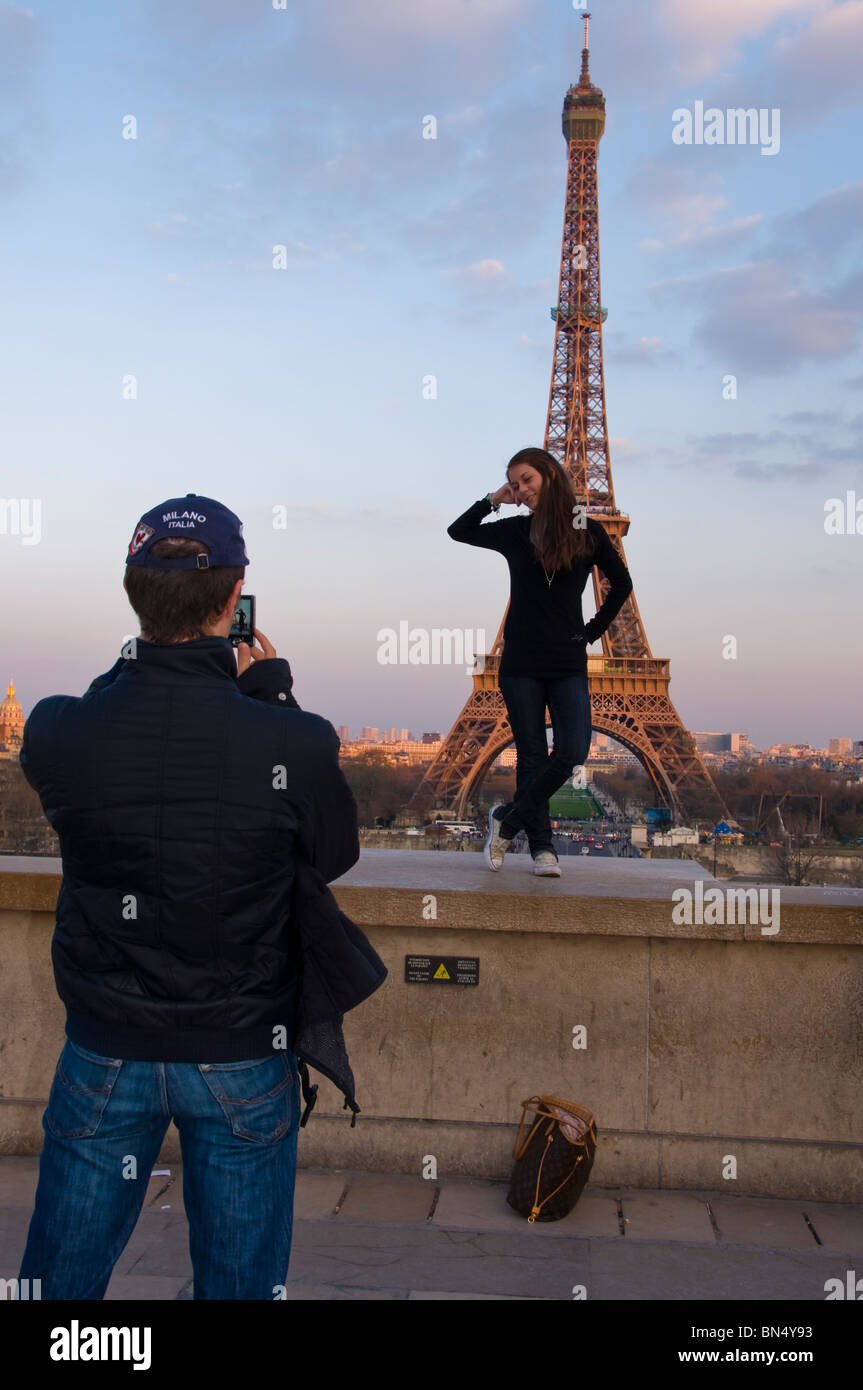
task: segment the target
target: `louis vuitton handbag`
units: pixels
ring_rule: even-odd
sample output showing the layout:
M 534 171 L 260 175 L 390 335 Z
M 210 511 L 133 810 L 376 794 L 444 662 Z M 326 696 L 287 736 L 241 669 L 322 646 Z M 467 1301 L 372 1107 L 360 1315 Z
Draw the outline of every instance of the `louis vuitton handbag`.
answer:
M 515 1160 L 507 1196 L 507 1203 L 530 1222 L 560 1220 L 571 1212 L 585 1187 L 594 1161 L 597 1139 L 595 1117 L 587 1108 L 561 1098 L 534 1096 L 525 1101 L 513 1154 Z M 523 1133 L 531 1119 L 529 1131 L 523 1140 Z

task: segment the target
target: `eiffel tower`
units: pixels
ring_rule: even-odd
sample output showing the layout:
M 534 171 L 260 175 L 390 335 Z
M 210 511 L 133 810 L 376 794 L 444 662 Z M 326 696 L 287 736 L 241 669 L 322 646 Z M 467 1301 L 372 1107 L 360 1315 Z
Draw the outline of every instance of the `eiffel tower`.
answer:
M 553 365 L 544 447 L 565 466 L 577 498 L 604 527 L 625 563 L 623 543 L 630 521 L 616 506 L 611 476 L 603 374 L 602 327 L 607 315 L 600 298 L 597 168 L 598 145 L 605 126 L 605 97 L 591 82 L 588 69 L 588 19 L 585 14 L 581 72 L 578 84 L 569 88 L 564 101 L 562 123 L 569 152 L 558 303 L 550 312 L 555 325 Z M 603 656 L 587 656 L 593 731 L 608 734 L 638 757 L 651 780 L 658 803 L 667 807 L 678 824 L 685 816 L 681 793 L 692 792 L 709 801 L 713 814 L 728 814 L 690 735 L 669 698 L 670 660 L 652 656 L 633 591 L 601 639 Z M 410 804 L 430 803 L 462 817 L 498 754 L 514 740 L 496 678 L 502 650 L 505 613 L 491 651 L 476 663 L 470 697 L 412 798 Z M 609 588 L 607 579 L 595 566 L 592 575 L 597 608 Z

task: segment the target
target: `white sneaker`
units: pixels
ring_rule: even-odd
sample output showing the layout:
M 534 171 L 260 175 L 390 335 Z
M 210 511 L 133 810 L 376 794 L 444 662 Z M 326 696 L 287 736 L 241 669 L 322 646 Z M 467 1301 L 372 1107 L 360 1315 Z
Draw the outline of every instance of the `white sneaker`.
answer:
M 541 876 L 548 876 L 561 877 L 561 872 L 557 857 L 552 851 L 543 851 L 534 856 L 534 861 L 533 874 Z
M 494 813 L 503 802 L 491 808 L 489 816 L 489 833 L 485 845 L 485 855 L 489 868 L 493 871 L 497 871 L 503 866 L 505 853 L 510 844 L 510 840 L 500 835 L 500 822 L 495 819 Z

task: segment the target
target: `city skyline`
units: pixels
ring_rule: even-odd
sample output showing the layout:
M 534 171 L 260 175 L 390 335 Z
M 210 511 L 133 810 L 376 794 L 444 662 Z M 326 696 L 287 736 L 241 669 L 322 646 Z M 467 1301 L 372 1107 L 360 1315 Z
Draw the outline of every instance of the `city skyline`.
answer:
M 559 105 L 580 64 L 581 11 L 513 0 L 473 9 L 454 0 L 414 11 L 386 0 L 360 7 L 325 0 L 307 13 L 155 3 L 61 14 L 39 2 L 0 14 L 12 80 L 0 99 L 13 139 L 0 187 L 6 210 L 4 401 L 6 457 L 0 559 L 8 591 L 26 595 L 24 621 L 4 612 L 2 649 L 26 711 L 48 693 L 82 694 L 138 626 L 122 588 L 123 556 L 138 516 L 161 500 L 193 490 L 229 504 L 244 520 L 260 624 L 292 665 L 298 702 L 338 723 L 422 727 L 447 731 L 471 684 L 464 666 L 380 665 L 379 631 L 410 626 L 496 632 L 508 596 L 504 566 L 449 542 L 445 526 L 501 478 L 509 454 L 541 439 L 548 393 L 565 164 Z M 606 94 L 608 123 L 600 154 L 600 230 L 611 457 L 619 505 L 632 519 L 626 554 L 655 656 L 671 658 L 671 696 L 688 729 L 747 729 L 755 746 L 861 736 L 855 722 L 863 662 L 857 641 L 861 536 L 847 527 L 863 506 L 860 216 L 863 184 L 853 181 L 861 98 L 853 57 L 863 37 L 863 7 L 854 3 L 689 4 L 593 6 L 590 72 Z M 782 112 L 778 149 L 675 142 L 676 113 L 736 107 Z M 39 500 L 39 542 L 9 528 L 14 498 Z M 852 497 L 843 530 L 826 530 L 828 502 Z M 727 375 L 737 377 L 737 399 L 722 397 Z M 729 634 L 739 643 L 733 661 L 721 651 Z
M 811 748 L 813 752 L 820 753 L 830 756 L 862 756 L 853 749 L 863 747 L 863 738 L 858 739 L 853 735 L 836 735 L 828 738 L 826 745 L 814 745 L 808 740 L 773 741 L 762 748 L 757 748 L 751 741 L 748 734 L 731 731 L 706 731 L 692 730 L 693 737 L 699 740 L 711 737 L 720 737 L 746 741 L 748 750 L 763 753 L 777 747 Z M 360 725 L 358 733 L 352 733 L 351 726 L 336 722 L 334 726 L 339 737 L 344 742 L 384 742 L 389 743 L 420 742 L 424 739 L 442 740 L 445 735 L 439 730 L 426 730 L 421 733 L 403 727 Z M 610 735 L 594 731 L 591 740 L 601 747 L 611 742 L 624 752 L 626 748 Z M 4 706 L 9 697 L 15 699 L 14 677 L 10 677 Z M 28 711 L 22 711 L 25 719 Z
M 723 750 L 714 742 L 728 740 L 728 752 L 735 754 L 768 756 L 776 750 L 793 749 L 827 757 L 859 759 L 863 756 L 863 738 L 858 739 L 851 735 L 830 736 L 825 746 L 813 745 L 808 740 L 774 741 L 762 748 L 756 747 L 745 732 L 691 730 L 702 753 L 715 754 Z M 333 726 L 342 744 L 440 744 L 445 736 L 441 729 L 413 731 L 403 727 L 362 725 L 356 732 L 347 724 L 337 723 Z M 8 732 L 13 735 L 15 749 L 27 715 L 17 698 L 13 677 L 10 677 L 5 698 L 0 703 L 0 757 L 9 756 Z M 593 730 L 591 748 L 607 748 L 613 744 L 613 755 L 633 758 L 632 754 L 611 735 Z M 514 748 L 505 751 L 514 756 Z

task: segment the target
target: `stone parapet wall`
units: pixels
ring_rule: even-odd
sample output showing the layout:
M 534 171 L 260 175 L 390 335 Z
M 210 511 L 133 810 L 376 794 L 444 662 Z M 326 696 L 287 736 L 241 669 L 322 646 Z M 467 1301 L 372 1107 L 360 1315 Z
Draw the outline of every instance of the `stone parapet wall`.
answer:
M 383 987 L 344 1022 L 361 1112 L 354 1130 L 334 1088 L 321 1077 L 318 1106 L 300 1137 L 300 1165 L 418 1173 L 432 1156 L 439 1172 L 506 1177 L 522 1101 L 534 1094 L 558 1095 L 588 1105 L 596 1115 L 600 1138 L 592 1185 L 705 1189 L 842 1202 L 863 1201 L 863 892 L 845 889 L 781 889 L 779 931 L 766 935 L 758 922 L 675 922 L 672 892 L 730 888 L 693 861 L 564 859 L 561 880 L 534 878 L 528 856 L 516 856 L 496 875 L 475 855 L 365 849 L 358 864 L 333 887 L 341 908 L 365 930 L 391 972 Z M 0 1153 L 38 1153 L 42 1141 L 40 1122 L 63 1037 L 64 1014 L 50 972 L 50 942 L 59 878 L 57 861 L 0 861 Z M 480 985 L 407 984 L 405 955 L 478 957 Z M 178 1135 L 171 1127 L 161 1156 L 168 1162 L 179 1158 Z

